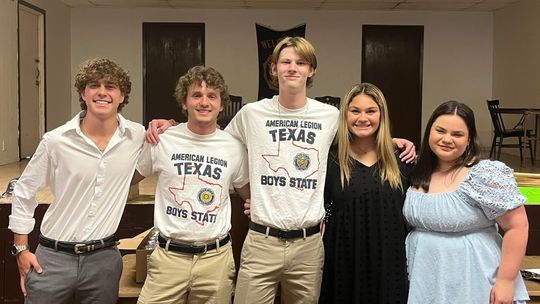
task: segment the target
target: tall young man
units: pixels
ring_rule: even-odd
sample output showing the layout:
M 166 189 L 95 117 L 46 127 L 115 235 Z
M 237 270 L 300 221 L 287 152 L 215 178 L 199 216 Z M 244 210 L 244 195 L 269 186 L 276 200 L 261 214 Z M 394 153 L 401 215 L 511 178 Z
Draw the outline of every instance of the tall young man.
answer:
M 167 130 L 161 137 L 160 143 L 156 145 L 145 144 L 134 178 L 135 182 L 154 173 L 158 174 L 155 205 L 155 226 L 160 230 L 159 245 L 150 256 L 148 274 L 139 299 L 139 303 L 231 303 L 235 267 L 229 233 L 231 226 L 231 205 L 229 190 L 233 185 L 243 199 L 249 197 L 249 179 L 245 147 L 236 139 L 226 132 L 217 129 L 217 117 L 229 100 L 228 89 L 222 76 L 213 68 L 197 66 L 192 68 L 178 80 L 175 95 L 181 109 L 187 112 L 187 121 Z
M 116 303 L 118 295 L 118 284 L 122 269 L 122 263 L 114 235 L 119 224 L 127 199 L 130 181 L 143 144 L 144 128 L 139 124 L 124 119 L 118 112 L 128 103 L 131 84 L 128 73 L 114 62 L 107 59 L 97 58 L 82 63 L 75 80 L 75 86 L 80 97 L 81 112 L 64 125 L 45 134 L 36 151 L 15 187 L 12 202 L 12 212 L 9 218 L 9 228 L 15 233 L 13 253 L 16 257 L 21 279 L 21 288 L 26 298 L 24 303 L 66 303 L 75 296 L 82 303 Z M 33 212 L 37 205 L 36 192 L 49 185 L 55 199 L 47 210 L 40 228 L 41 233 L 35 254 L 28 250 L 28 235 L 34 228 Z
M 289 37 L 278 42 L 272 56 L 272 73 L 279 86 L 279 95 L 243 106 L 225 130 L 238 138 L 248 147 L 251 190 L 251 219 L 250 228 L 242 249 L 240 269 L 235 294 L 235 303 L 271 303 L 279 284 L 281 288 L 281 298 L 286 303 L 316 303 L 318 299 L 324 259 L 324 250 L 319 227 L 324 214 L 323 193 L 325 179 L 327 155 L 337 129 L 338 111 L 335 107 L 324 104 L 306 97 L 307 87 L 312 84 L 317 65 L 314 47 L 306 40 L 299 37 Z

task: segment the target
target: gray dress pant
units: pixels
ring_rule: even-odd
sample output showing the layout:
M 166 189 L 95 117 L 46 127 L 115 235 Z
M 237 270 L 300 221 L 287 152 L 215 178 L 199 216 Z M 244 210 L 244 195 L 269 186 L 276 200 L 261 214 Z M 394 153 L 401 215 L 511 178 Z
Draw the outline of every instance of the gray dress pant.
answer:
M 25 304 L 69 303 L 75 298 L 82 304 L 115 304 L 118 298 L 119 281 L 122 271 L 122 260 L 119 251 L 115 246 L 80 255 L 71 254 L 44 247 L 39 245 L 35 254 L 44 272 L 38 274 L 32 267 L 27 275 L 26 286 L 28 295 L 25 299 Z

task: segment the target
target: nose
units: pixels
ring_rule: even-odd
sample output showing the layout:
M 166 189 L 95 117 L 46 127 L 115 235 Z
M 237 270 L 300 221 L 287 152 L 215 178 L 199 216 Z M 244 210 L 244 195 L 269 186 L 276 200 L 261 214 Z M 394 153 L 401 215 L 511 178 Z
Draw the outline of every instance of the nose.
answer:
M 105 95 L 106 93 L 106 89 L 104 84 L 101 84 L 98 89 L 97 93 L 100 95 Z
M 451 142 L 451 138 L 449 134 L 444 134 L 442 138 L 442 140 L 444 143 L 448 143 Z
M 209 104 L 209 100 L 207 96 L 203 96 L 200 100 L 200 104 L 203 106 L 208 106 Z
M 288 71 L 290 72 L 294 72 L 296 71 L 298 67 L 296 63 L 295 62 L 291 62 L 288 66 Z
M 362 112 L 358 115 L 357 119 L 360 121 L 366 121 L 367 119 L 367 114 L 363 112 Z

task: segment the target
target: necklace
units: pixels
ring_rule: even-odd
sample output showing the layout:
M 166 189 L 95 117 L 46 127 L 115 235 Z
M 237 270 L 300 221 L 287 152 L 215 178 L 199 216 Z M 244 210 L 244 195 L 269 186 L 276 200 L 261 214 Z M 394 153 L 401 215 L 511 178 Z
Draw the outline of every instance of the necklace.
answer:
M 304 109 L 303 113 L 295 117 L 292 117 L 291 120 L 305 121 L 305 118 L 307 115 L 308 110 L 309 106 L 309 100 L 306 99 L 306 104 L 304 105 Z M 282 120 L 282 116 L 281 109 L 282 108 L 286 109 L 290 111 L 291 109 L 282 106 L 278 98 L 277 100 L 277 105 L 278 115 L 280 119 L 281 120 Z M 293 111 L 298 109 L 292 109 Z
M 350 152 L 353 157 L 357 156 L 360 157 L 369 153 L 373 153 L 374 151 L 376 155 L 376 144 L 373 138 L 373 141 L 367 138 L 365 139 L 357 139 L 351 142 L 350 148 Z
M 95 147 L 102 153 L 106 150 L 110 137 L 104 141 L 99 139 L 99 137 L 94 136 L 90 136 L 85 130 L 85 125 L 84 120 L 85 119 L 81 118 L 79 127 L 82 134 L 87 138 L 94 143 Z

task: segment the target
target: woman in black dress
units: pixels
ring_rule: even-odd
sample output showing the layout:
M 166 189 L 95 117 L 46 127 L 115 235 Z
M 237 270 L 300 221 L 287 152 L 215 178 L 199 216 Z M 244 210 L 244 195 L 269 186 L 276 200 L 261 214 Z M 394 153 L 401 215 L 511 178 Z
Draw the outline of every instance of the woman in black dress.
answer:
M 392 141 L 386 101 L 381 91 L 375 85 L 363 83 L 354 86 L 342 101 L 340 111 L 340 120 L 337 138 L 338 145 L 332 149 L 329 156 L 325 190 L 325 202 L 327 214 L 324 236 L 325 258 L 320 303 L 406 303 L 408 291 L 405 251 L 406 226 L 402 214 L 402 209 L 405 196 L 404 189 L 408 188 L 407 175 L 408 167 L 398 159 Z

